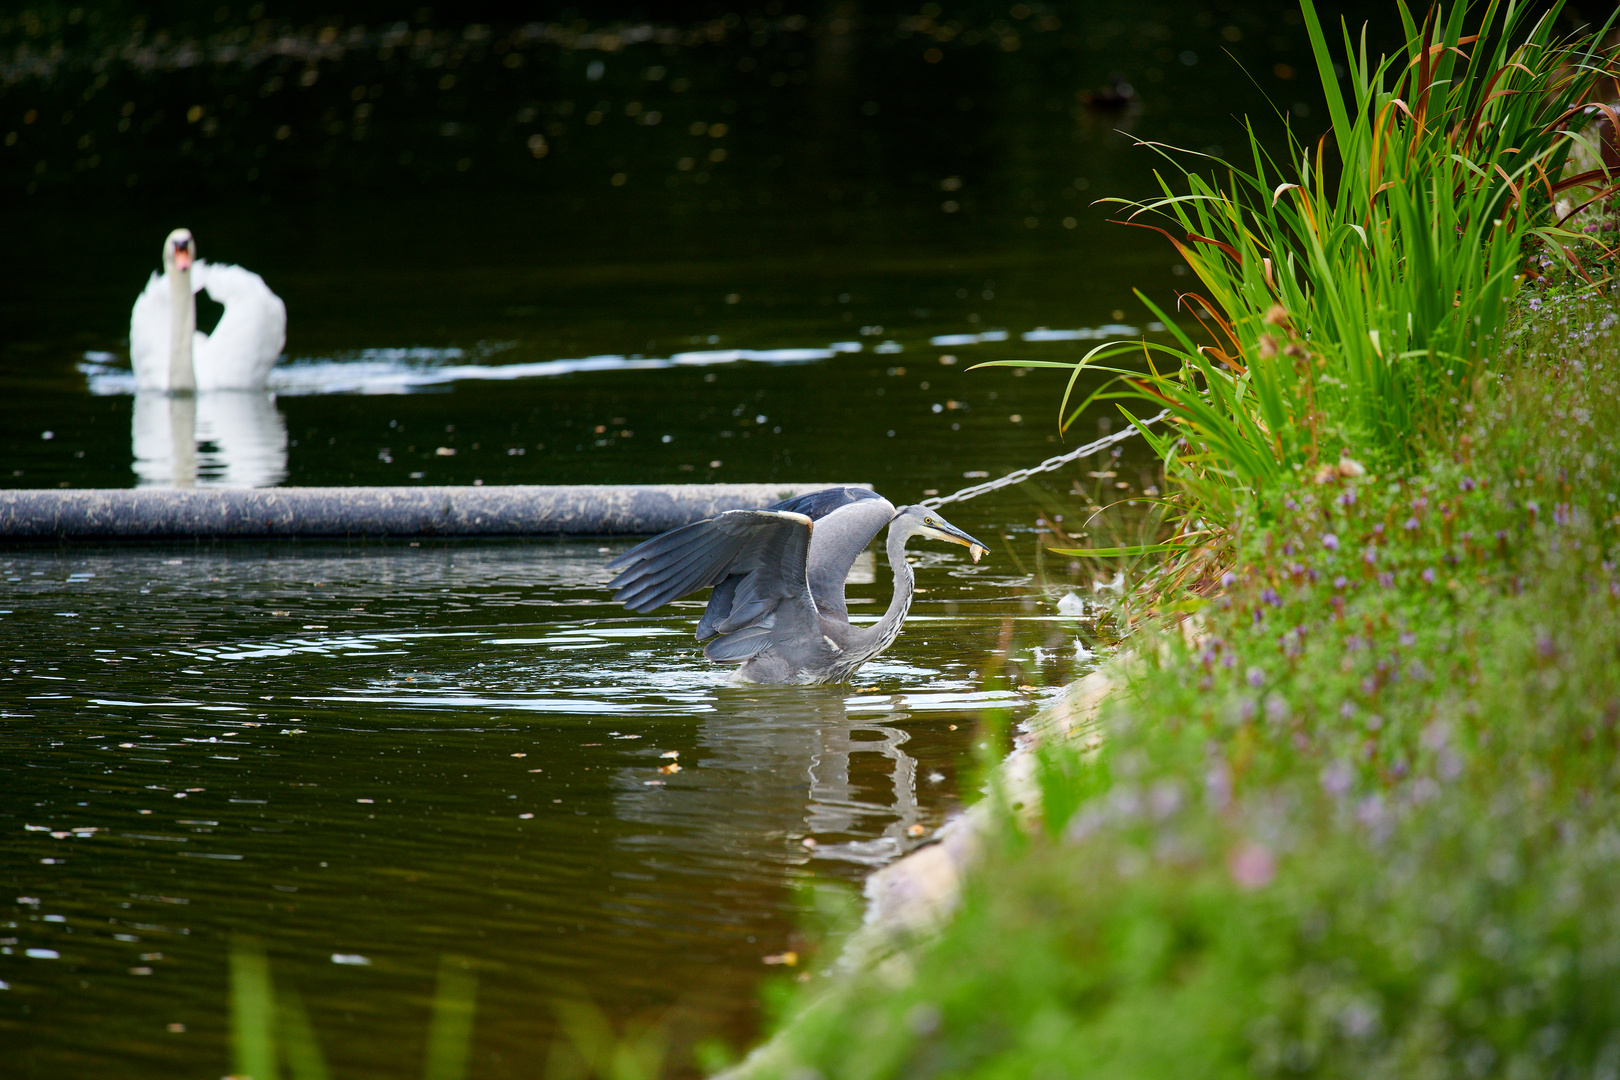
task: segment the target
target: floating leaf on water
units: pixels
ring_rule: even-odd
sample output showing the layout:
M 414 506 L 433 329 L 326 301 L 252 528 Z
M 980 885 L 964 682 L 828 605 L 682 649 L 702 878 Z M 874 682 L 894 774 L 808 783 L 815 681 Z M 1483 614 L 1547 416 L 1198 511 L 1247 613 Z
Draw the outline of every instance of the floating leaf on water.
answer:
M 784 951 L 784 952 L 763 957 L 762 962 L 768 965 L 796 966 L 799 957 L 795 951 Z
M 365 955 L 333 953 L 330 958 L 332 963 L 336 964 L 356 966 L 370 966 L 371 962 Z

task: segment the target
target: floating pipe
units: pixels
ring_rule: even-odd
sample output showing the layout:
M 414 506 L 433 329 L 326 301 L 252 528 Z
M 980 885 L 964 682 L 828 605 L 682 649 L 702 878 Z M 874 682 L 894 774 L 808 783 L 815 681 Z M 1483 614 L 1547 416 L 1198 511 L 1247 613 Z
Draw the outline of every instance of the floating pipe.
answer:
M 759 507 L 836 484 L 768 484 L 411 486 L 407 487 L 289 487 L 254 489 L 0 489 L 0 541 L 225 539 L 230 538 L 470 537 L 656 534 L 727 510 Z

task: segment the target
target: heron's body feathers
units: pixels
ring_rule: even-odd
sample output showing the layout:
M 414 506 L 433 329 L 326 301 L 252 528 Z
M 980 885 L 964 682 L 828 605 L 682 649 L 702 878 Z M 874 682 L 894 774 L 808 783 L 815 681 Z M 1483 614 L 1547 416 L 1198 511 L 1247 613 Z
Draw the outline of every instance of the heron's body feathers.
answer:
M 772 505 L 769 509 L 779 511 L 799 513 L 817 521 L 837 510 L 856 502 L 875 500 L 887 502 L 883 497 L 871 489 L 848 487 L 839 487 L 819 490 L 786 499 Z
M 801 495 L 763 510 L 734 510 L 653 537 L 607 565 L 620 573 L 608 584 L 625 607 L 643 613 L 705 587 L 714 589 L 695 633 L 711 662 L 738 665 L 738 681 L 768 683 L 841 682 L 892 643 L 911 604 L 913 578 L 904 556 L 905 540 L 919 532 L 973 546 L 976 556 L 983 546 L 922 507 L 908 507 L 898 513 L 888 500 L 865 488 L 833 488 Z M 872 627 L 854 627 L 849 622 L 843 584 L 855 559 L 885 525 L 889 525 L 888 553 L 895 578 L 895 596 L 884 616 Z

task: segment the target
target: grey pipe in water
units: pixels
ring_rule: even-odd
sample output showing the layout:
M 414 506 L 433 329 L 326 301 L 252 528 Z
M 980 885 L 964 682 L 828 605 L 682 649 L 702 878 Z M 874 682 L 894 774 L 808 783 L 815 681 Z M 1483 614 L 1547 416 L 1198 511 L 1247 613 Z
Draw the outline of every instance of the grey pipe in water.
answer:
M 144 540 L 242 538 L 467 537 L 654 534 L 732 509 L 759 508 L 797 495 L 840 484 L 774 484 L 422 486 L 396 487 L 291 487 L 252 489 L 0 489 L 0 542 L 78 540 Z

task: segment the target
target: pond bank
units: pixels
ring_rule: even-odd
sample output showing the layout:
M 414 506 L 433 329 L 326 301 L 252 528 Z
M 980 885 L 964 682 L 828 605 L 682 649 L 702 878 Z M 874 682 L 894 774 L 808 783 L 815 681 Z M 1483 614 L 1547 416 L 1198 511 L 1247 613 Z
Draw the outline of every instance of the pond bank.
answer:
M 1277 520 L 1241 524 L 1238 563 L 1222 594 L 1202 605 L 1203 635 L 1146 651 L 1097 714 L 1108 743 L 1026 754 L 1043 805 L 1027 829 L 994 829 L 977 850 L 952 920 L 877 964 L 836 966 L 804 987 L 771 1047 L 733 1075 L 867 1077 L 1055 1075 L 1250 1075 L 1282 1072 L 1333 1075 L 1593 1070 L 1620 1051 L 1620 1010 L 1608 990 L 1620 976 L 1620 925 L 1610 901 L 1620 883 L 1616 750 L 1620 748 L 1620 579 L 1615 576 L 1620 447 L 1606 419 L 1620 393 L 1614 346 L 1615 303 L 1610 296 L 1573 302 L 1516 341 L 1463 427 L 1437 435 L 1410 474 L 1293 484 Z

